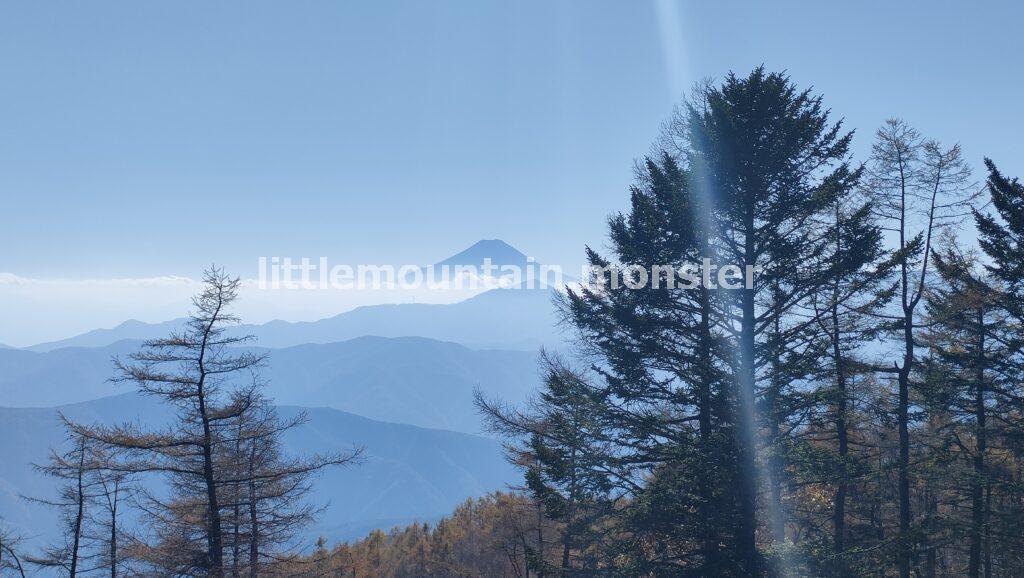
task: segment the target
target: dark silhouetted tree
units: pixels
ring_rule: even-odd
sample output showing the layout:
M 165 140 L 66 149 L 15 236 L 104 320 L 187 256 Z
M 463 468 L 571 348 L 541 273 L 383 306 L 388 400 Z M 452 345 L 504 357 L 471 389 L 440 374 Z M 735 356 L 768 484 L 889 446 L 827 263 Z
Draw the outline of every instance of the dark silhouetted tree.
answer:
M 909 578 L 913 553 L 910 465 L 911 382 L 915 374 L 919 327 L 915 319 L 919 305 L 927 293 L 932 272 L 930 266 L 933 243 L 943 231 L 962 221 L 976 195 L 969 182 L 970 172 L 957 145 L 945 150 L 937 142 L 923 139 L 920 134 L 901 120 L 890 120 L 877 132 L 869 167 L 869 192 L 882 227 L 892 235 L 897 252 L 901 257 L 897 267 L 898 278 L 896 311 L 892 317 L 891 327 L 902 348 L 901 359 L 893 363 L 891 370 L 897 377 L 896 415 L 899 438 L 898 474 L 899 532 L 896 545 L 899 576 Z
M 259 393 L 262 384 L 257 373 L 266 355 L 243 348 L 251 337 L 234 335 L 228 329 L 239 320 L 228 310 L 237 297 L 240 281 L 215 268 L 204 272 L 204 288 L 193 300 L 195 310 L 182 332 L 147 342 L 126 361 L 116 360 L 117 381 L 134 383 L 142 394 L 154 397 L 177 410 L 174 420 L 162 428 L 146 428 L 134 422 L 113 426 L 70 424 L 75 434 L 117 454 L 116 471 L 135 474 L 157 474 L 163 476 L 171 489 L 167 497 L 148 493 L 143 500 L 153 540 L 136 548 L 145 563 L 179 575 L 225 576 L 226 515 L 246 509 L 251 568 L 258 568 L 262 544 L 278 544 L 308 520 L 313 511 L 297 504 L 308 490 L 308 474 L 324 467 L 351 463 L 356 453 L 287 460 L 277 450 L 280 433 L 302 421 L 280 422 Z

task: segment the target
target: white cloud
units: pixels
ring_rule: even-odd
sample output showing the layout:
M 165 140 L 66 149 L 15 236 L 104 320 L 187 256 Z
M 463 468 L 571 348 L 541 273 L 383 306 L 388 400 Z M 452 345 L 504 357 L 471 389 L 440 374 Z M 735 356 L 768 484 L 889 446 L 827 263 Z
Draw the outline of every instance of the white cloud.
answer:
M 61 339 L 99 328 L 111 328 L 129 319 L 151 322 L 165 321 L 188 315 L 192 296 L 201 286 L 201 280 L 172 275 L 134 278 L 90 279 L 30 278 L 7 272 L 0 273 L 0 343 L 20 347 Z M 276 319 L 293 321 L 322 319 L 364 305 L 413 302 L 450 303 L 467 298 L 480 291 L 441 289 L 385 289 L 345 290 L 333 289 L 279 290 L 259 289 L 256 279 L 244 279 L 236 312 L 245 322 L 261 323 Z
M 0 285 L 7 285 L 31 287 L 63 287 L 76 286 L 95 287 L 99 286 L 110 287 L 147 287 L 173 285 L 171 286 L 193 285 L 198 284 L 196 280 L 186 277 L 172 275 L 140 278 L 85 279 L 51 279 L 29 278 L 6 272 L 0 272 Z

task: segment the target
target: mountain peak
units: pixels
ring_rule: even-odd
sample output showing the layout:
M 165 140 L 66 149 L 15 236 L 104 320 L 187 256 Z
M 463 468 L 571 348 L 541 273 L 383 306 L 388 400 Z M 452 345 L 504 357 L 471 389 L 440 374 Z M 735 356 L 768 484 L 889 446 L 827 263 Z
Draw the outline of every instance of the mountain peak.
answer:
M 486 239 L 478 241 L 466 249 L 438 263 L 438 265 L 481 265 L 486 258 L 490 258 L 495 265 L 514 264 L 524 264 L 528 261 L 526 255 L 501 239 Z

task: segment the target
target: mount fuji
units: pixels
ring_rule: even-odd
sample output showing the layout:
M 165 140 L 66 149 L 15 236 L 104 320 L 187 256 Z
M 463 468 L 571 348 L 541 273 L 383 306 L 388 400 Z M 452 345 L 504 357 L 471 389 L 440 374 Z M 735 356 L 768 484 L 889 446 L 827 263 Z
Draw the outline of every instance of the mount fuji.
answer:
M 277 348 L 306 344 L 325 344 L 366 336 L 393 337 L 421 337 L 458 343 L 472 348 L 534 350 L 540 347 L 560 348 L 566 339 L 558 328 L 558 317 L 554 302 L 559 292 L 554 288 L 536 288 L 503 287 L 489 290 L 457 303 L 409 303 L 366 305 L 321 320 L 292 322 L 277 320 L 257 325 L 242 325 L 234 329 L 238 333 L 256 336 L 259 346 Z M 26 347 L 29 351 L 46 352 L 67 347 L 105 347 L 126 339 L 140 340 L 158 337 L 183 327 L 184 318 L 157 323 L 129 320 L 109 329 L 97 329 L 73 337 Z M 525 272 L 529 267 L 540 277 L 539 265 L 503 240 L 480 240 L 468 248 L 437 263 L 431 267 L 482 267 L 488 257 L 495 267 L 514 266 Z

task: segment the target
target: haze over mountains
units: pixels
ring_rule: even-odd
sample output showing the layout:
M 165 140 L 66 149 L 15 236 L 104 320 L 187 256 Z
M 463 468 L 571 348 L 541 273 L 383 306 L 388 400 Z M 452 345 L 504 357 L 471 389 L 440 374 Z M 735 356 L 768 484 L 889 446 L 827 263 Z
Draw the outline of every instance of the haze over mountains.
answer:
M 543 346 L 558 346 L 562 339 L 557 324 L 552 300 L 555 296 L 554 290 L 494 289 L 458 303 L 450 304 L 409 303 L 365 306 L 325 319 L 309 322 L 272 321 L 261 325 L 241 325 L 233 329 L 234 334 L 253 335 L 260 346 L 278 348 L 310 343 L 330 343 L 368 335 L 387 337 L 416 336 L 461 343 L 470 347 L 533 350 Z M 45 352 L 67 347 L 102 347 L 127 339 L 148 339 L 165 335 L 182 327 L 184 318 L 160 323 L 151 324 L 130 320 L 111 329 L 97 329 L 78 336 L 24 348 L 30 351 Z
M 338 450 L 365 444 L 369 458 L 362 466 L 326 473 L 315 485 L 314 502 L 332 504 L 311 533 L 337 540 L 358 536 L 373 528 L 437 518 L 465 499 L 503 488 L 518 476 L 505 461 L 499 442 L 477 434 L 482 428 L 472 402 L 474 388 L 513 403 L 524 402 L 539 383 L 538 348 L 560 348 L 566 340 L 558 328 L 553 289 L 492 289 L 453 304 L 406 303 L 364 306 L 313 322 L 276 321 L 236 326 L 231 332 L 257 338 L 248 348 L 270 354 L 261 376 L 268 384 L 266 391 L 286 417 L 309 407 L 310 423 L 288 433 L 284 446 L 297 453 Z M 53 513 L 19 497 L 53 492 L 51 480 L 41 478 L 29 464 L 45 462 L 50 447 L 60 447 L 65 438 L 56 414 L 59 409 L 75 420 L 111 423 L 129 416 L 150 424 L 166 419 L 166 409 L 132 392 L 131 386 L 111 383 L 113 357 L 134 353 L 145 339 L 165 336 L 184 327 L 184 318 L 155 323 L 128 320 L 111 329 L 98 329 L 72 337 L 21 349 L 0 346 L 0 456 L 0 516 L 35 539 L 45 538 L 54 526 Z M 537 267 L 522 253 L 499 240 L 482 241 L 438 264 L 468 266 L 490 258 L 493 264 Z
M 329 506 L 317 526 L 307 529 L 307 539 L 322 535 L 332 540 L 354 538 L 373 528 L 440 517 L 466 498 L 499 489 L 515 479 L 515 472 L 503 459 L 499 442 L 490 439 L 458 433 L 377 421 L 334 409 L 318 408 L 307 410 L 309 422 L 288 432 L 284 440 L 285 451 L 304 454 L 336 451 L 355 446 L 365 446 L 367 459 L 359 466 L 328 471 L 318 478 L 311 501 Z M 21 499 L 22 495 L 43 498 L 53 497 L 52 480 L 41 476 L 30 464 L 45 462 L 50 448 L 61 448 L 67 441 L 57 415 L 58 409 L 74 421 L 106 423 L 138 421 L 151 426 L 168 420 L 168 409 L 149 398 L 129 394 L 55 408 L 35 409 L 0 408 L 0 500 L 0 512 L 7 523 L 28 538 L 40 542 L 53 536 L 57 523 L 53 512 L 44 506 Z M 283 418 L 292 416 L 301 409 L 289 405 L 278 409 Z
M 472 405 L 473 388 L 513 401 L 521 401 L 538 385 L 537 354 L 531 351 L 474 350 L 458 344 L 417 337 L 387 338 L 369 336 L 328 344 L 309 344 L 265 351 L 270 355 L 260 377 L 267 381 L 267 394 L 280 404 L 331 407 L 376 419 L 472 433 L 479 432 L 479 419 Z M 132 391 L 129 385 L 111 383 L 113 356 L 125 356 L 138 349 L 141 341 L 125 340 L 100 348 L 71 347 L 42 352 L 19 350 L 0 350 L 0 407 L 45 407 L 75 403 Z
M 384 304 L 363 306 L 316 321 L 291 322 L 278 320 L 258 325 L 247 324 L 237 327 L 237 334 L 254 334 L 260 346 L 275 348 L 311 343 L 330 343 L 367 335 L 390 337 L 416 336 L 460 343 L 469 347 L 535 350 L 541 346 L 558 347 L 564 339 L 558 329 L 552 301 L 557 294 L 555 288 L 541 289 L 504 288 L 487 290 L 466 300 L 451 304 L 419 303 Z M 185 320 L 177 319 L 159 323 L 146 323 L 131 319 L 109 329 L 98 329 L 65 339 L 33 345 L 24 349 L 44 352 L 66 347 L 102 347 L 127 339 L 147 339 L 162 336 L 181 327 Z M 435 268 L 446 266 L 480 267 L 487 257 L 495 267 L 510 265 L 539 272 L 537 263 L 529 261 L 526 255 L 500 240 L 485 240 L 476 243 L 465 250 L 434 265 Z

